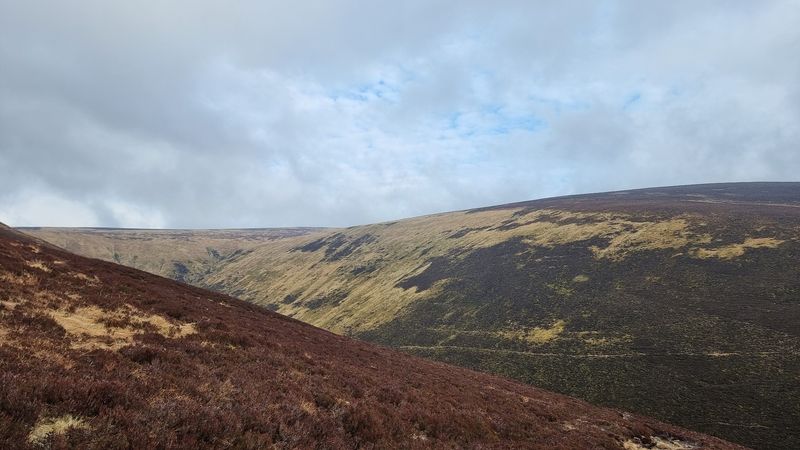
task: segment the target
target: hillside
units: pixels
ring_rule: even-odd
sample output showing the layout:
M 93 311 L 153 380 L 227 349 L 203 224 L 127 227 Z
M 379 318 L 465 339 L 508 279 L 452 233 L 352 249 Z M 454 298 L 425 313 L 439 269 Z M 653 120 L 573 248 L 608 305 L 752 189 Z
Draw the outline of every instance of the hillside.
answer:
M 92 228 L 24 228 L 24 232 L 35 235 L 71 252 L 118 263 L 189 283 L 196 283 L 225 265 L 251 252 L 253 248 L 261 244 L 287 238 L 324 232 L 324 229 L 306 228 L 289 228 L 230 230 L 159 230 Z
M 406 352 L 506 376 L 593 402 L 630 410 L 758 448 L 796 448 L 800 435 L 800 256 L 800 183 L 744 183 L 674 187 L 565 197 L 442 214 L 281 239 L 251 247 L 248 254 L 222 264 L 193 281 L 330 330 L 399 348 Z M 131 247 L 131 257 L 148 258 L 148 253 Z M 61 236 L 82 240 L 84 236 L 62 230 Z
M 673 448 L 735 448 L 732 444 L 625 413 L 591 406 L 583 402 L 500 378 L 417 358 L 335 335 L 238 300 L 114 264 L 79 257 L 0 226 L 0 448 L 266 448 L 511 448 L 650 448 L 656 444 Z

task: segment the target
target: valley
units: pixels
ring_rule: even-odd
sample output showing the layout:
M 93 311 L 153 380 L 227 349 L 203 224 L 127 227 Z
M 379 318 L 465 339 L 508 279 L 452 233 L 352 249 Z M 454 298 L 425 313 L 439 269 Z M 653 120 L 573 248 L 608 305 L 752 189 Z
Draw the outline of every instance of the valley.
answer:
M 627 412 L 593 406 L 585 402 L 501 378 L 415 357 L 327 332 L 243 301 L 116 264 L 78 256 L 0 225 L 0 448 L 28 449 L 49 448 L 159 448 L 182 449 L 266 448 L 287 449 L 406 448 L 410 449 L 491 448 L 547 449 L 594 448 L 638 450 L 656 446 L 677 449 L 738 449 L 737 445 Z
M 800 183 L 737 183 L 658 188 L 553 198 L 347 228 L 264 232 L 241 230 L 225 240 L 206 231 L 101 231 L 80 229 L 24 229 L 28 233 L 85 256 L 115 261 L 237 297 L 333 332 L 400 349 L 411 354 L 504 376 L 602 405 L 626 409 L 757 448 L 791 448 L 800 438 L 800 253 Z

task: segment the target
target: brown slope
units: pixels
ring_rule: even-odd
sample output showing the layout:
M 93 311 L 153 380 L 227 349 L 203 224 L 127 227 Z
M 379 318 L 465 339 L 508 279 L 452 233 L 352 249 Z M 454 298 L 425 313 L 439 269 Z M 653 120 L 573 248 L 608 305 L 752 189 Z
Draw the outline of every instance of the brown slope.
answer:
M 81 257 L 44 245 L 17 232 L 2 227 L 0 239 L 0 447 L 159 448 L 399 448 L 653 448 L 656 443 L 681 448 L 738 448 L 732 444 L 685 430 L 495 377 L 417 358 L 338 336 L 233 298 L 184 285 L 126 267 Z

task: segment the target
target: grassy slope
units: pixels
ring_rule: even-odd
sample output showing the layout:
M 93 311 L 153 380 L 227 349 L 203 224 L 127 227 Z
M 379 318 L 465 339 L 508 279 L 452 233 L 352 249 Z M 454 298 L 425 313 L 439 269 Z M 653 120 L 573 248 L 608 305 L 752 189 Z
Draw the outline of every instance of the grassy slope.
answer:
M 735 448 L 732 444 L 625 413 L 602 408 L 508 380 L 417 358 L 336 335 L 238 300 L 114 264 L 79 257 L 0 226 L 0 448 L 590 448 L 648 448 L 659 443 L 680 448 Z
M 19 229 L 72 252 L 122 264 L 159 275 L 191 283 L 197 283 L 205 276 L 228 263 L 246 255 L 255 247 L 261 244 L 287 238 L 325 232 L 322 228 L 293 228 L 226 230 L 166 230 L 87 228 L 31 228 Z
M 499 374 L 603 404 L 622 407 L 761 448 L 793 448 L 800 438 L 800 237 L 800 183 L 741 184 L 693 186 L 558 198 L 330 231 L 322 235 L 293 237 L 254 247 L 249 255 L 228 262 L 197 281 L 327 329 L 402 348 L 412 353 Z

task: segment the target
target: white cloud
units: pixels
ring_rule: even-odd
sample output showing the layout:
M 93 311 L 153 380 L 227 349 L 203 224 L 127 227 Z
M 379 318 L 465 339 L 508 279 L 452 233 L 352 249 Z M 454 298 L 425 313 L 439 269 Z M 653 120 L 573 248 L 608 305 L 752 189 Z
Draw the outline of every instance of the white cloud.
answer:
M 100 226 L 99 220 L 91 208 L 78 201 L 44 192 L 37 192 L 25 189 L 11 195 L 0 196 L 0 217 L 5 224 L 11 226 L 36 226 L 49 223 L 56 223 L 60 226 Z
M 795 81 L 800 78 L 800 5 L 797 1 L 732 2 L 536 2 L 418 1 L 368 4 L 352 1 L 267 2 L 153 1 L 130 5 L 89 0 L 76 4 L 0 1 L 0 185 L 0 219 L 14 224 L 199 227 L 346 225 L 560 194 L 692 182 L 796 179 L 800 169 L 800 89 Z

